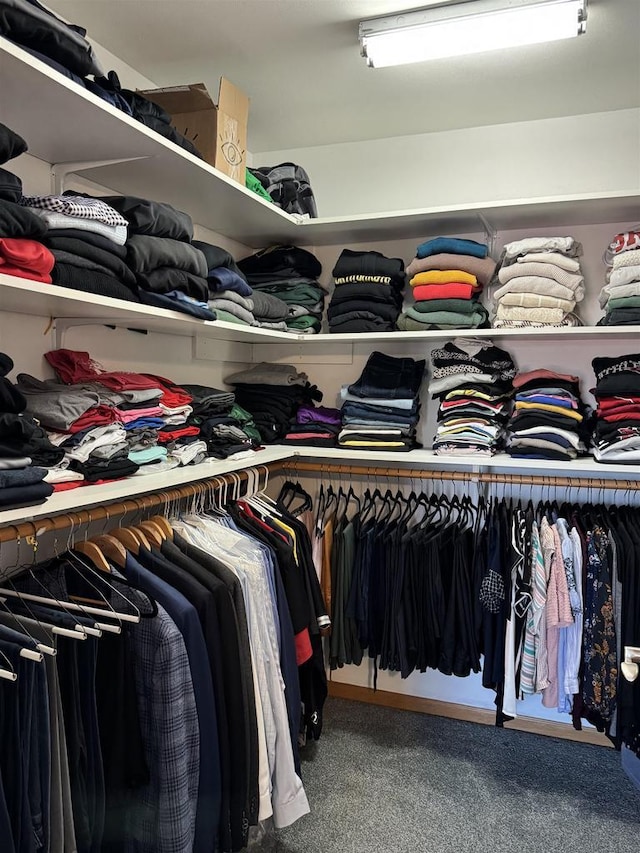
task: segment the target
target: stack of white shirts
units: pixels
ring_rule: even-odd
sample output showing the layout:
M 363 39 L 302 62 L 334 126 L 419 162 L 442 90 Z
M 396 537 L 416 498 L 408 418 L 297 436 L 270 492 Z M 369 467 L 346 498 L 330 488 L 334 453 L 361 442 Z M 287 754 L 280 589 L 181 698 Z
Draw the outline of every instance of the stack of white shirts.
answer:
M 600 304 L 606 313 L 597 325 L 633 325 L 640 324 L 640 225 L 637 229 L 617 234 L 606 250 L 604 259 L 607 266 L 606 283 L 600 294 Z
M 493 326 L 497 328 L 512 327 L 569 326 L 580 325 L 581 320 L 573 313 L 577 302 L 584 298 L 584 281 L 578 257 L 581 253 L 581 245 L 571 237 L 533 237 L 509 243 L 504 248 L 497 273 L 497 288 L 493 294 L 496 308 Z

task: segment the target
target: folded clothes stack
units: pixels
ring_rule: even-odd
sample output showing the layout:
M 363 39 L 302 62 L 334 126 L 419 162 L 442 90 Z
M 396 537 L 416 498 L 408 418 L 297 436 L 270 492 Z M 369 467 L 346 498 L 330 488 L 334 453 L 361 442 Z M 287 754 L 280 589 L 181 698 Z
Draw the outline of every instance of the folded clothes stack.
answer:
M 339 435 L 339 446 L 363 450 L 408 451 L 420 446 L 416 440 L 416 432 L 420 411 L 419 392 L 425 369 L 425 361 L 408 358 L 396 358 L 374 351 L 370 356 L 360 377 L 356 382 L 342 387 L 341 396 L 343 403 L 341 411 L 342 429 Z
M 487 256 L 488 250 L 486 245 L 470 240 L 447 237 L 440 237 L 422 243 L 417 247 L 416 256 L 407 269 L 410 280 L 414 301 L 398 319 L 398 328 L 402 331 L 422 331 L 434 329 L 447 330 L 488 327 L 488 313 L 479 300 L 483 287 L 491 278 L 495 269 L 495 262 Z
M 40 240 L 46 232 L 46 225 L 37 217 L 19 207 L 19 203 L 22 197 L 22 181 L 18 176 L 7 170 L 0 168 L 0 274 L 14 276 L 51 284 L 51 274 L 54 264 L 54 258 Z M 0 165 L 4 164 L 27 151 L 27 144 L 20 136 L 4 125 L 0 124 Z
M 600 294 L 600 304 L 606 313 L 597 325 L 633 325 L 640 324 L 640 227 L 639 229 L 617 234 L 609 245 L 605 253 L 605 261 L 607 265 L 606 282 Z
M 277 298 L 287 305 L 287 315 L 283 320 L 273 318 L 273 322 L 280 323 L 285 322 L 286 330 L 297 333 L 312 334 L 320 332 L 326 293 L 317 280 L 322 271 L 321 264 L 314 255 L 303 249 L 293 246 L 273 246 L 245 258 L 238 262 L 238 266 L 245 276 L 253 292 L 254 312 L 257 319 L 260 310 L 265 310 L 266 306 L 256 303 L 256 294 L 269 295 Z
M 282 442 L 284 444 L 306 446 L 329 447 L 337 445 L 341 424 L 341 412 L 337 409 L 308 404 L 300 407 L 295 415 L 295 422 L 291 424 L 290 428 Z
M 545 369 L 539 369 L 519 374 L 512 380 L 515 391 L 515 407 L 508 428 L 509 435 L 507 451 L 512 457 L 569 461 L 586 452 L 588 436 L 585 432 L 587 409 L 581 398 L 579 378 L 575 376 L 559 373 Z
M 189 425 L 198 427 L 207 456 L 222 459 L 251 450 L 260 443 L 260 436 L 253 423 L 251 415 L 236 404 L 234 394 L 228 391 L 201 385 L 187 384 L 182 386 L 191 396 L 193 411 L 188 420 Z
M 576 326 L 582 323 L 574 312 L 577 303 L 584 298 L 584 281 L 578 258 L 582 251 L 581 245 L 571 237 L 534 237 L 513 242 L 506 245 L 501 256 L 497 273 L 497 288 L 493 295 L 497 307 L 493 326 L 499 328 L 537 327 L 550 326 Z
M 509 416 L 513 390 L 512 381 L 517 371 L 509 353 L 495 346 L 490 340 L 473 338 L 457 338 L 431 353 L 433 371 L 429 389 L 432 396 L 439 399 L 438 423 L 433 445 L 434 452 L 439 455 L 470 455 L 491 456 L 500 450 L 503 444 L 505 425 Z
M 138 301 L 136 279 L 126 262 L 127 221 L 110 205 L 102 200 L 73 194 L 66 194 L 59 196 L 23 196 L 20 203 L 27 209 L 42 219 L 48 229 L 42 240 L 55 261 L 51 277 L 53 283 L 59 286 L 94 294 L 131 301 Z
M 40 462 L 48 462 L 55 457 L 55 448 L 48 443 L 45 432 L 34 420 L 23 414 L 27 404 L 23 396 L 7 377 L 14 367 L 12 359 L 4 353 L 0 353 L 0 509 L 5 510 L 41 504 L 52 494 L 53 488 L 45 479 L 48 470 Z
M 147 304 L 176 311 L 207 320 L 215 319 L 215 315 L 208 306 L 207 262 L 202 252 L 191 244 L 193 233 L 193 223 L 189 216 L 168 204 L 130 196 L 108 196 L 104 200 L 115 207 L 128 223 L 127 262 L 135 274 L 139 290 L 140 299 Z
M 250 368 L 231 375 L 225 379 L 226 383 L 234 386 L 236 402 L 252 416 L 263 443 L 275 443 L 283 439 L 290 430 L 290 425 L 295 422 L 296 415 L 301 406 L 307 406 L 322 400 L 322 393 L 314 386 L 309 383 L 307 375 L 299 372 L 291 365 L 260 363 Z
M 250 299 L 252 292 L 243 273 L 239 269 L 230 253 L 220 247 L 201 241 L 193 241 L 192 245 L 204 255 L 207 270 L 208 298 L 208 308 L 216 314 L 217 319 L 242 325 L 256 325 L 253 313 L 253 307 Z
M 404 262 L 400 259 L 387 257 L 375 251 L 358 252 L 345 249 L 341 253 L 333 270 L 334 288 L 327 314 L 330 333 L 360 333 L 372 331 L 393 331 L 402 306 L 402 293 L 405 282 Z
M 596 379 L 596 385 L 593 393 L 597 400 L 596 421 L 593 440 L 593 455 L 597 462 L 604 463 L 622 463 L 637 464 L 640 460 L 640 352 L 611 358 L 597 357 L 592 360 L 592 365 Z

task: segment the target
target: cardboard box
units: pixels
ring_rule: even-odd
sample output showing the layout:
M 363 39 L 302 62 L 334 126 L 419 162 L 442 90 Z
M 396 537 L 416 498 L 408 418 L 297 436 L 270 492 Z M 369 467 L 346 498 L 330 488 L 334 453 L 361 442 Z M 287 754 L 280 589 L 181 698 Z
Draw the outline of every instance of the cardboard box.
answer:
M 247 133 L 249 98 L 226 78 L 221 78 L 216 106 L 203 83 L 176 86 L 144 91 L 139 93 L 163 108 L 172 116 L 172 125 L 196 146 L 207 162 L 244 186 L 245 180 Z

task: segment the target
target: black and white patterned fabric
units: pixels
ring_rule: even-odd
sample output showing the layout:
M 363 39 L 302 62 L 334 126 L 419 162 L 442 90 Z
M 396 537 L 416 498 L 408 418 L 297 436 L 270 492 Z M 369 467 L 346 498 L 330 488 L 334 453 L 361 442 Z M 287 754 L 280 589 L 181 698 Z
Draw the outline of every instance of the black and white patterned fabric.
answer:
M 23 196 L 20 203 L 26 207 L 52 211 L 70 216 L 98 221 L 111 226 L 128 226 L 127 220 L 112 207 L 99 199 L 82 196 L 67 195 L 61 196 L 51 195 L 49 196 Z

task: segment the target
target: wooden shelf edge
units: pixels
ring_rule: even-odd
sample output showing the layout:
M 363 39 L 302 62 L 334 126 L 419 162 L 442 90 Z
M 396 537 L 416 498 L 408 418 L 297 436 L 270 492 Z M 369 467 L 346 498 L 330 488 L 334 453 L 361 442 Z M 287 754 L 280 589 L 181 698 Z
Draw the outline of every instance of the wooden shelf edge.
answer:
M 329 681 L 329 695 L 332 697 L 367 703 L 395 709 L 415 712 L 491 726 L 495 726 L 495 711 L 432 699 L 370 688 L 333 681 Z M 602 734 L 589 727 L 577 732 L 570 723 L 555 722 L 523 716 L 505 724 L 504 728 L 545 736 L 605 747 L 613 748 L 611 742 Z

